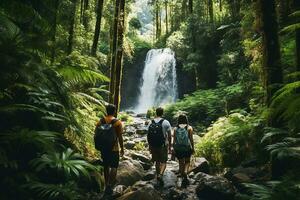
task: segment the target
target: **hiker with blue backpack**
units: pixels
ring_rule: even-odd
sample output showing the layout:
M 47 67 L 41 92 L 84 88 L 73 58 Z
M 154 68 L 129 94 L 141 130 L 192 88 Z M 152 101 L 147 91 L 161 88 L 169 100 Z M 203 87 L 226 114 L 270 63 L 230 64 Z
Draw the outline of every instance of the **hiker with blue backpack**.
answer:
M 188 185 L 189 181 L 187 175 L 189 169 L 191 156 L 194 152 L 193 132 L 193 128 L 189 125 L 187 116 L 182 114 L 178 116 L 178 122 L 177 126 L 174 130 L 174 133 L 172 139 L 172 151 L 174 152 L 175 156 L 179 161 L 179 171 L 181 175 L 182 179 L 182 185 L 180 186 L 184 187 Z
M 152 155 L 152 161 L 155 162 L 156 172 L 157 178 L 157 182 L 160 186 L 164 184 L 163 179 L 163 175 L 166 168 L 166 164 L 168 159 L 168 153 L 171 149 L 169 144 L 171 144 L 171 133 L 172 129 L 170 124 L 168 120 L 162 118 L 164 112 L 163 108 L 160 107 L 156 109 L 156 116 L 151 122 L 148 128 L 147 141 L 148 139 L 149 148 L 150 152 Z
M 116 110 L 115 106 L 109 103 L 106 108 L 107 115 L 99 120 L 96 126 L 94 138 L 95 148 L 101 152 L 101 157 L 103 161 L 104 172 L 105 190 L 105 195 L 113 195 L 113 190 L 112 188 L 116 181 L 117 169 L 119 165 L 120 156 L 124 156 L 123 139 L 122 135 L 123 131 L 122 122 L 114 117 Z

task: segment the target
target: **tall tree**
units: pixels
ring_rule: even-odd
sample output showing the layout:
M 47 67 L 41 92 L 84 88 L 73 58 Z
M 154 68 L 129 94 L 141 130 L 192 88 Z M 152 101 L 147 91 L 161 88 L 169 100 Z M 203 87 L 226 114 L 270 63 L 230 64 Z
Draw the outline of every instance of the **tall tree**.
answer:
M 193 13 L 193 0 L 189 0 L 188 7 L 189 5 L 189 13 Z
M 164 4 L 165 2 L 165 10 L 166 18 L 165 16 L 166 28 L 166 33 L 167 35 L 169 31 L 168 28 L 168 0 L 165 0 Z
M 96 13 L 97 17 L 95 27 L 94 37 L 92 46 L 91 51 L 91 53 L 94 57 L 96 54 L 97 48 L 99 40 L 100 33 L 101 27 L 101 21 L 102 17 L 103 7 L 104 0 L 98 0 Z
M 155 0 L 155 14 L 156 30 L 156 39 L 160 38 L 161 34 L 160 25 L 160 10 L 159 1 L 157 0 Z
M 73 48 L 74 31 L 75 29 L 75 20 L 76 16 L 77 2 L 79 0 L 73 0 L 72 2 L 71 15 L 69 31 L 68 44 L 67 50 L 67 54 L 70 54 L 72 52 Z
M 83 15 L 83 24 L 86 30 L 89 30 L 89 24 L 88 19 L 89 19 L 86 14 L 86 13 L 89 9 L 89 0 L 84 0 L 84 4 Z
M 214 15 L 213 4 L 213 0 L 208 0 L 207 4 L 208 6 L 208 10 L 210 24 L 211 23 L 215 22 L 214 21 Z
M 296 40 L 296 70 L 299 71 L 300 71 L 300 28 L 298 28 L 295 30 L 296 34 L 295 32 L 296 36 L 295 34 Z M 300 1 L 298 0 L 294 0 L 293 5 L 295 13 L 297 10 L 299 13 L 300 9 Z
M 110 74 L 110 79 L 109 92 L 110 90 L 109 98 L 109 102 L 112 103 L 113 103 L 114 100 L 115 82 L 116 64 L 115 66 L 116 54 L 117 43 L 118 29 L 118 21 L 119 14 L 120 0 L 116 0 L 115 3 L 115 4 L 114 23 L 112 39 L 112 48 L 111 55 Z
M 51 62 L 52 64 L 55 60 L 56 48 L 56 37 L 57 23 L 57 19 L 59 3 L 59 0 L 55 0 L 54 3 L 54 15 L 52 31 L 52 41 L 51 58 Z
M 120 99 L 121 95 L 120 95 L 122 76 L 122 70 L 123 50 L 123 44 L 125 25 L 125 0 L 120 0 L 119 22 L 118 25 L 118 35 L 117 40 L 118 38 L 117 47 L 117 51 L 115 67 L 116 69 L 116 80 L 114 96 L 114 104 L 116 107 L 116 116 L 118 112 L 120 105 Z
M 278 34 L 278 26 L 276 13 L 275 6 L 275 0 L 258 0 L 258 5 L 259 13 L 261 14 L 260 18 L 261 22 L 261 28 L 263 47 L 263 61 L 264 81 L 264 85 L 266 89 L 266 102 L 269 106 L 271 101 L 272 96 L 276 90 L 276 85 L 282 83 L 283 76 L 282 74 L 281 61 L 280 48 Z

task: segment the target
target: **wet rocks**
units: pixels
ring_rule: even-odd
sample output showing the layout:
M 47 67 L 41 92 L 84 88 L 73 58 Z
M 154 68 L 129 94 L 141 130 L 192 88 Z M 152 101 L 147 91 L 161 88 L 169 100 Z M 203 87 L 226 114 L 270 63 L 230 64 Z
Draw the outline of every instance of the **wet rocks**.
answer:
M 160 195 L 157 190 L 154 189 L 154 187 L 146 182 L 140 182 L 142 181 L 138 182 L 129 189 L 127 191 L 125 194 L 118 198 L 116 199 L 119 200 L 162 200 L 161 196 Z
M 117 181 L 119 185 L 123 185 L 128 186 L 132 185 L 136 182 L 140 180 L 144 177 L 144 170 L 142 166 L 139 162 L 134 160 L 128 159 L 129 160 L 125 160 L 121 161 L 119 166 L 118 171 Z
M 225 178 L 218 176 L 213 176 L 200 172 L 194 176 L 198 183 L 197 185 L 196 192 L 198 198 L 207 200 L 211 199 L 218 200 L 233 200 L 236 193 L 236 190 L 234 186 Z
M 192 161 L 191 163 L 190 172 L 194 172 L 194 174 L 198 174 L 196 173 L 201 172 L 209 174 L 210 172 L 209 162 L 204 158 L 202 157 L 195 157 Z
M 128 150 L 130 150 L 134 149 L 136 143 L 133 141 L 129 141 L 131 140 L 127 141 L 124 143 L 124 148 Z

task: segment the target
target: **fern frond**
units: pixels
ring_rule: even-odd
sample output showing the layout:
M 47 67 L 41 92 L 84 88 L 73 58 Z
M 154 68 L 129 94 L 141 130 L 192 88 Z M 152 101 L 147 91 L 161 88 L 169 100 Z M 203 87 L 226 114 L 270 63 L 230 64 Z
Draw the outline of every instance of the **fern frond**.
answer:
M 283 136 L 288 135 L 288 131 L 281 129 L 271 127 L 267 127 L 266 129 L 265 127 L 265 133 L 262 139 L 261 138 L 261 143 L 263 143 L 267 140 L 272 139 L 274 137 L 279 137 Z
M 56 199 L 62 199 L 73 200 L 79 199 L 80 196 L 76 184 L 73 182 L 69 182 L 65 184 L 47 184 L 39 182 L 31 182 L 25 185 L 24 184 L 24 188 L 27 188 L 31 190 L 37 194 L 41 199 L 47 199 L 51 200 Z
M 65 152 L 59 153 L 45 154 L 41 157 L 31 161 L 31 165 L 37 170 L 35 171 L 41 171 L 49 167 L 65 174 L 66 177 L 72 176 L 79 177 L 82 175 L 90 179 L 90 175 L 89 171 L 94 171 L 98 170 L 98 168 L 90 164 L 86 161 L 85 161 L 81 155 L 68 148 Z
M 85 69 L 81 67 L 67 66 L 62 67 L 58 68 L 58 72 L 62 75 L 66 82 L 68 86 L 69 87 L 75 89 L 76 89 L 77 86 L 82 85 L 89 84 L 94 85 L 97 83 L 99 83 L 108 82 L 109 80 L 106 76 L 97 71 L 92 70 L 88 69 Z

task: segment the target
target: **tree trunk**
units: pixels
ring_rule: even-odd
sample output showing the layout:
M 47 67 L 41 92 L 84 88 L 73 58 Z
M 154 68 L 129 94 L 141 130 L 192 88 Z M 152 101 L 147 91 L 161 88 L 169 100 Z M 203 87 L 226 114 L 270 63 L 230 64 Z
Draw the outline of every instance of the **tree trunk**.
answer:
M 98 0 L 97 7 L 97 17 L 95 27 L 94 37 L 92 46 L 91 51 L 91 53 L 94 57 L 96 54 L 96 53 L 98 45 L 100 33 L 101 27 L 101 21 L 102 17 L 103 5 L 104 0 Z
M 84 0 L 84 5 L 83 20 L 83 25 L 85 28 L 85 30 L 89 30 L 89 25 L 88 18 L 86 14 L 86 11 L 89 10 L 89 0 Z
M 56 54 L 56 38 L 57 22 L 58 9 L 59 5 L 59 0 L 55 0 L 54 9 L 54 15 L 52 35 L 52 41 L 51 58 L 51 63 L 54 63 Z
M 272 97 L 278 87 L 278 84 L 281 84 L 283 79 L 282 74 L 280 54 L 280 48 L 278 34 L 278 26 L 275 7 L 275 0 L 258 0 L 259 9 L 261 16 L 262 34 L 263 50 L 263 61 L 264 81 L 264 85 L 266 89 L 266 102 L 269 107 Z
M 221 13 L 222 11 L 222 0 L 219 0 L 219 9 Z
M 169 31 L 168 28 L 168 2 L 169 1 L 165 0 L 165 7 L 166 19 L 165 17 L 166 25 L 166 33 L 167 35 Z
M 159 31 L 159 9 L 158 0 L 156 0 L 155 3 L 155 14 L 156 28 L 156 38 L 157 40 L 160 36 Z
M 114 96 L 114 104 L 116 107 L 116 118 L 119 111 L 119 109 L 121 97 L 120 92 L 121 88 L 122 74 L 122 70 L 123 50 L 123 41 L 124 37 L 125 21 L 125 0 L 120 0 L 120 9 L 119 14 L 120 14 L 118 26 L 118 43 L 116 61 L 116 80 Z
M 296 70 L 299 71 L 300 71 L 300 29 L 296 29 L 296 34 L 295 32 L 296 36 Z M 294 6 L 293 4 L 294 10 L 295 11 L 300 11 L 300 1 L 298 0 L 294 0 Z
M 213 5 L 213 1 L 212 0 L 208 0 L 208 6 L 209 18 L 209 22 L 212 23 L 214 22 L 214 18 Z
M 189 0 L 189 13 L 193 13 L 193 0 Z
M 186 16 L 187 12 L 186 14 L 187 8 L 187 0 L 182 0 L 182 9 L 181 7 L 182 11 L 182 14 L 181 12 L 182 18 L 182 20 L 186 19 Z
M 83 21 L 83 10 L 84 4 L 84 0 L 80 0 L 80 23 L 84 22 Z
M 111 59 L 110 79 L 109 92 L 110 90 L 109 98 L 109 102 L 112 103 L 113 103 L 114 96 L 115 84 L 116 64 L 115 66 L 116 58 L 117 39 L 118 33 L 118 21 L 119 14 L 120 0 L 116 0 L 115 3 L 114 23 L 113 34 L 112 44 Z
M 70 22 L 69 33 L 68 41 L 67 54 L 71 54 L 71 53 L 73 49 L 73 42 L 75 26 L 76 9 L 77 7 L 77 0 L 73 0 L 72 5 L 72 10 Z

